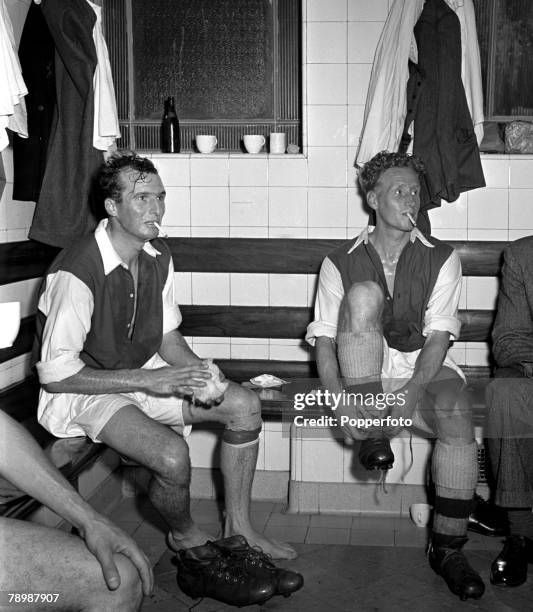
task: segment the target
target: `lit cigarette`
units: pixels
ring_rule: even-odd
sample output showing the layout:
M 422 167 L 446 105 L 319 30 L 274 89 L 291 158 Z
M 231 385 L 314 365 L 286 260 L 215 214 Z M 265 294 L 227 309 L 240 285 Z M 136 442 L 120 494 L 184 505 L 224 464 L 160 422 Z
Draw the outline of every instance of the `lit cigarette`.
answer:
M 416 227 L 416 222 L 413 217 L 408 211 L 406 214 L 406 215 L 409 219 L 413 226 Z
M 161 227 L 158 223 L 154 221 L 154 224 L 156 228 L 157 228 L 159 232 L 159 236 L 165 238 L 169 236 L 163 231 Z

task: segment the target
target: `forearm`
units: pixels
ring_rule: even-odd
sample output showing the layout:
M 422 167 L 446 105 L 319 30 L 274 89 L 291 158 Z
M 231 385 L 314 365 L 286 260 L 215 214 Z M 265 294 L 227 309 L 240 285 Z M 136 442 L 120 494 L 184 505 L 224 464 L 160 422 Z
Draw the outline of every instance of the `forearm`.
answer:
M 317 367 L 320 379 L 323 386 L 332 393 L 342 393 L 343 387 L 336 352 L 336 344 L 334 339 L 325 336 L 321 336 L 316 339 L 315 347 Z
M 424 385 L 432 381 L 441 368 L 447 353 L 449 346 L 449 332 L 431 332 L 418 356 L 413 374 L 409 383 L 418 386 Z
M 168 363 L 175 366 L 197 365 L 203 361 L 194 353 L 178 330 L 176 329 L 164 335 L 159 352 L 162 358 Z
M 504 330 L 500 327 L 494 335 L 493 353 L 496 362 L 499 367 L 510 367 L 521 368 L 525 362 L 533 362 L 533 330 Z
M 0 410 L 0 473 L 8 480 L 19 488 L 38 500 L 68 521 L 83 533 L 87 525 L 98 517 L 90 505 L 85 502 L 56 468 L 50 462 L 40 447 L 24 428 L 5 413 Z
M 115 393 L 129 393 L 139 391 L 146 391 L 148 385 L 148 381 L 151 371 L 140 369 L 100 370 L 86 366 L 74 375 L 60 381 L 43 384 L 45 390 L 51 393 L 62 393 L 85 394 L 93 395 Z

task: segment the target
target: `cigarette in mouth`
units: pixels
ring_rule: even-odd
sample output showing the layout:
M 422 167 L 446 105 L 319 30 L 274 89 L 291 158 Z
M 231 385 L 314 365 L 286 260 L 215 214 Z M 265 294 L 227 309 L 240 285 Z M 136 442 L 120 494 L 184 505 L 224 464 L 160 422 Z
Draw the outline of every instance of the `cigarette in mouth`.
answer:
M 158 229 L 159 233 L 159 236 L 165 238 L 169 236 L 163 231 L 161 227 L 158 223 L 154 221 L 154 226 Z
M 409 219 L 413 226 L 416 227 L 416 222 L 413 217 L 408 211 L 406 214 L 406 215 Z

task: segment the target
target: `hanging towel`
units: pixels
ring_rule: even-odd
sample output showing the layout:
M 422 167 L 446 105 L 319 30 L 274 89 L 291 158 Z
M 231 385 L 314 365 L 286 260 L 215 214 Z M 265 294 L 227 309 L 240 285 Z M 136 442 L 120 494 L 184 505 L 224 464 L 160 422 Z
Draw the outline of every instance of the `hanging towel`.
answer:
M 0 0 L 0 124 L 0 152 L 9 145 L 6 129 L 7 128 L 23 137 L 27 138 L 27 118 L 24 97 L 28 92 L 22 76 L 19 60 L 17 55 L 13 27 L 4 0 Z
M 95 71 L 93 83 L 94 91 L 94 119 L 93 146 L 97 149 L 107 151 L 114 146 L 116 139 L 121 137 L 119 125 L 115 94 L 107 46 L 102 29 L 101 7 L 88 0 L 87 1 L 96 14 L 96 21 L 92 32 L 97 56 L 97 65 Z

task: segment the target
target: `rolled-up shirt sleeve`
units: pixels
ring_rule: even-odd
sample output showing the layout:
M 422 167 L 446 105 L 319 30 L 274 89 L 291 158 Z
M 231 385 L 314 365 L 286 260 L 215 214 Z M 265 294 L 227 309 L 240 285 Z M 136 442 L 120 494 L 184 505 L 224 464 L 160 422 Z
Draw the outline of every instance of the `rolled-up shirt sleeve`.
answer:
M 314 310 L 314 321 L 308 325 L 305 340 L 314 347 L 317 337 L 324 336 L 335 339 L 337 334 L 337 326 L 340 307 L 344 294 L 344 290 L 340 273 L 336 267 L 330 259 L 326 257 L 322 264 L 319 276 L 317 293 Z
M 458 308 L 461 289 L 462 271 L 460 259 L 457 253 L 453 251 L 443 265 L 438 276 L 427 306 L 424 321 L 423 335 L 427 336 L 433 331 L 446 331 L 450 333 L 450 339 L 455 341 L 459 336 L 461 323 L 458 317 Z
M 180 309 L 175 300 L 174 270 L 172 258 L 170 258 L 168 275 L 162 292 L 163 312 L 163 335 L 178 328 L 182 321 L 182 317 Z
M 41 341 L 41 349 L 40 360 L 36 365 L 37 370 L 41 384 L 56 382 L 63 380 L 79 372 L 85 365 L 80 356 L 90 327 L 94 304 L 93 296 L 89 288 L 84 283 L 71 273 L 62 270 L 48 276 L 46 282 L 46 288 L 39 300 L 38 309 L 46 318 Z

